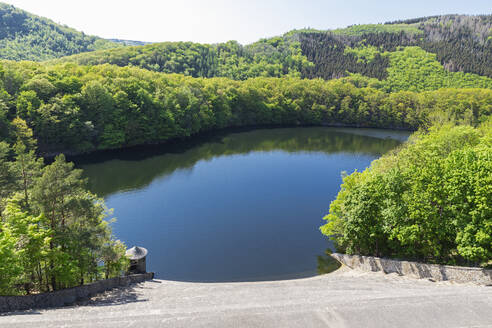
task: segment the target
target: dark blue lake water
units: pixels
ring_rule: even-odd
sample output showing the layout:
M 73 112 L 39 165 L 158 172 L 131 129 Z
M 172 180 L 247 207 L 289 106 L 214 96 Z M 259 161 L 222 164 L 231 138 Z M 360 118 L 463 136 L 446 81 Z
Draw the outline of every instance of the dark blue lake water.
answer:
M 245 281 L 295 278 L 316 275 L 326 249 L 330 247 L 330 242 L 318 231 L 331 202 L 339 191 L 342 171 L 364 170 L 375 159 L 397 146 L 409 136 L 408 132 L 384 130 L 312 127 L 305 128 L 266 129 L 201 137 L 188 143 L 132 149 L 94 155 L 76 159 L 77 165 L 84 169 L 92 190 L 105 198 L 108 207 L 113 208 L 117 222 L 112 224 L 114 234 L 129 246 L 138 245 L 148 248 L 147 268 L 162 279 L 186 281 Z

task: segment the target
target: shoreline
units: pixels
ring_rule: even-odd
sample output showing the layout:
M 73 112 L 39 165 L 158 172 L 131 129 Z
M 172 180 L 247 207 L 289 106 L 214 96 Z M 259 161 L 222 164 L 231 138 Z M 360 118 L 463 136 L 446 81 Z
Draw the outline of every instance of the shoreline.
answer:
M 252 125 L 236 127 L 228 127 L 220 129 L 200 132 L 196 134 L 185 137 L 178 137 L 159 142 L 152 142 L 135 145 L 130 145 L 118 148 L 104 149 L 98 149 L 88 152 L 63 151 L 57 152 L 40 152 L 39 155 L 49 162 L 53 160 L 57 156 L 61 154 L 65 155 L 69 161 L 86 156 L 95 155 L 102 155 L 114 153 L 116 154 L 126 150 L 149 149 L 155 147 L 177 147 L 181 145 L 186 146 L 202 142 L 204 138 L 212 138 L 229 134 L 234 133 L 249 132 L 263 129 L 267 130 L 289 128 L 317 128 L 315 127 L 338 128 L 371 129 L 372 130 L 392 130 L 412 133 L 418 131 L 413 129 L 400 128 L 396 127 L 375 127 L 359 125 L 341 124 L 323 124 L 321 125 Z

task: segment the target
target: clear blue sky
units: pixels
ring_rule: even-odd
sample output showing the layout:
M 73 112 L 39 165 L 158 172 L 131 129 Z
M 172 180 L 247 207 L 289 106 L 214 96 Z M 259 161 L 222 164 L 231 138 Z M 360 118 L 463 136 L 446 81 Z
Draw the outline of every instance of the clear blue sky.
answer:
M 492 0 L 371 0 L 246 0 L 142 0 L 136 1 L 114 0 L 2 0 L 38 15 L 47 17 L 87 33 L 107 38 L 117 38 L 156 42 L 161 41 L 191 41 L 209 43 L 236 40 L 244 44 L 254 42 L 260 38 L 280 35 L 290 30 L 308 27 L 320 29 L 331 29 L 354 24 L 377 23 L 394 20 L 449 13 L 476 14 L 492 14 Z

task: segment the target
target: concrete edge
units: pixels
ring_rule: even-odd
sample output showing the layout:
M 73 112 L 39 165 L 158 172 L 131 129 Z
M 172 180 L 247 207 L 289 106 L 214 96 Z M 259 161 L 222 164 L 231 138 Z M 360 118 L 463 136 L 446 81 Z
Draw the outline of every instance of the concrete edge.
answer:
M 47 293 L 19 296 L 0 296 L 0 313 L 12 312 L 35 309 L 40 309 L 65 306 L 74 304 L 75 302 L 95 296 L 97 294 L 119 287 L 127 286 L 149 280 L 154 279 L 154 273 L 145 273 L 143 274 L 137 274 L 97 281 L 89 284 Z
M 396 273 L 400 275 L 421 279 L 430 279 L 436 281 L 451 281 L 459 283 L 472 283 L 480 285 L 492 285 L 492 270 L 479 268 L 432 264 L 428 264 L 415 262 L 395 260 L 368 256 L 352 255 L 334 253 L 330 255 L 344 265 L 350 268 L 365 271 L 370 271 L 374 272 L 381 271 L 385 273 Z

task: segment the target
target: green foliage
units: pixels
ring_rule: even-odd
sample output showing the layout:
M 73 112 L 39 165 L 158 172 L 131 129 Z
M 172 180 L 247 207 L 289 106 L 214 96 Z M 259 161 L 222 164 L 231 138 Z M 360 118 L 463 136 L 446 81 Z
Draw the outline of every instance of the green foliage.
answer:
M 9 194 L 11 189 L 14 182 L 13 174 L 10 170 L 9 155 L 10 157 L 10 149 L 9 145 L 5 142 L 0 142 L 0 199 L 2 199 Z M 1 216 L 2 205 L 0 202 L 0 218 Z
M 481 128 L 445 125 L 439 128 L 435 127 L 427 133 L 418 133 L 401 149 L 376 161 L 363 172 L 356 172 L 344 178 L 340 193 L 330 207 L 330 213 L 325 218 L 328 222 L 320 230 L 335 241 L 338 249 L 351 254 L 400 257 L 438 263 L 488 265 L 492 257 L 492 150 L 490 122 L 486 122 Z
M 63 58 L 52 62 L 56 63 L 65 62 L 74 62 L 84 65 L 98 65 L 106 63 L 121 66 L 135 66 L 158 72 L 169 73 L 177 73 L 195 77 L 227 77 L 237 80 L 244 80 L 248 78 L 263 76 L 265 77 L 300 76 L 302 70 L 313 65 L 302 54 L 299 42 L 295 41 L 295 37 L 277 37 L 269 39 L 263 39 L 250 45 L 243 46 L 234 41 L 212 45 L 187 42 L 171 42 L 151 44 L 143 46 L 126 47 L 81 54 Z
M 17 141 L 14 147 L 15 155 L 12 162 L 8 161 L 10 149 L 6 143 L 0 143 L 0 255 L 2 259 L 0 266 L 0 294 L 26 294 L 60 289 L 74 286 L 105 277 L 119 276 L 127 267 L 128 260 L 124 255 L 126 246 L 112 238 L 111 231 L 105 219 L 108 213 L 103 202 L 85 189 L 85 180 L 81 178 L 81 170 L 73 170 L 73 164 L 66 162 L 63 155 L 58 156 L 51 165 L 44 166 L 42 159 L 35 158 L 36 143 L 32 138 L 32 132 L 21 119 L 17 118 L 14 122 Z
M 374 61 L 377 55 L 381 55 L 379 48 L 373 46 L 369 46 L 361 45 L 360 47 L 352 48 L 347 46 L 344 50 L 344 54 L 352 54 L 356 56 L 358 62 L 367 63 Z
M 445 69 L 436 59 L 436 55 L 425 51 L 418 47 L 407 47 L 391 52 L 381 52 L 379 48 L 372 46 L 367 46 L 363 45 L 353 48 L 347 47 L 344 54 L 356 56 L 358 63 L 362 63 L 368 65 L 376 60 L 376 58 L 381 57 L 389 59 L 389 64 L 386 70 L 387 74 L 386 78 L 378 83 L 377 87 L 388 92 L 400 91 L 405 90 L 417 92 L 445 88 L 485 88 L 492 89 L 492 78 L 481 76 L 474 74 L 459 72 L 451 72 Z
M 463 15 L 445 15 L 393 23 L 373 25 L 357 25 L 344 29 L 323 32 L 319 31 L 299 31 L 298 36 L 301 43 L 302 53 L 315 65 L 314 69 L 302 73 L 307 77 L 321 77 L 327 79 L 348 75 L 348 72 L 358 73 L 384 80 L 389 63 L 377 57 L 361 66 L 361 60 L 354 61 L 353 53 L 349 50 L 344 52 L 345 48 L 357 48 L 362 46 L 365 50 L 378 49 L 382 53 L 395 51 L 400 47 L 417 46 L 428 52 L 436 55 L 437 62 L 443 66 L 447 71 L 454 72 L 474 73 L 492 78 L 492 43 L 490 37 L 490 31 L 492 27 L 492 15 L 467 16 Z
M 205 79 L 151 72 L 143 69 L 107 65 L 91 66 L 79 66 L 71 63 L 53 66 L 25 62 L 21 63 L 5 62 L 4 67 L 13 75 L 21 77 L 16 89 L 12 88 L 7 105 L 12 110 L 6 120 L 22 117 L 33 130 L 42 152 L 47 153 L 69 152 L 78 153 L 165 141 L 190 136 L 202 132 L 224 128 L 253 125 L 316 125 L 343 124 L 357 126 L 416 129 L 420 126 L 426 126 L 432 121 L 457 121 L 475 124 L 482 122 L 491 113 L 492 93 L 491 89 L 445 89 L 420 93 L 404 91 L 385 93 L 385 82 L 356 75 L 334 81 L 311 80 L 296 78 L 253 78 L 243 81 L 220 78 Z M 51 88 L 31 88 L 40 81 Z M 3 140 L 16 140 L 13 130 Z M 9 81 L 4 76 L 4 83 Z
M 333 30 L 333 33 L 336 34 L 352 36 L 362 36 L 366 34 L 373 33 L 395 33 L 397 34 L 402 33 L 406 33 L 414 35 L 419 35 L 424 33 L 419 29 L 417 24 L 363 24 L 361 25 L 354 25 L 344 28 Z
M 126 247 L 121 241 L 117 240 L 111 240 L 104 244 L 101 253 L 101 260 L 105 263 L 104 270 L 104 275 L 106 279 L 111 277 L 118 276 L 123 272 L 129 267 L 130 261 L 125 255 L 126 251 Z
M 57 58 L 77 53 L 122 46 L 119 44 L 93 36 L 89 36 L 70 28 L 59 25 L 48 19 L 36 16 L 6 4 L 0 2 L 0 58 L 12 60 L 30 60 L 39 61 Z
M 10 228 L 5 224 L 0 221 L 0 256 L 2 257 L 2 261 L 0 261 L 0 295 L 12 294 L 16 292 L 15 284 L 16 282 L 16 277 L 22 273 L 22 268 L 17 251 L 15 246 L 18 240 L 13 234 Z
M 388 78 L 384 81 L 385 87 L 388 91 L 398 91 L 402 90 L 417 91 L 434 90 L 442 88 L 485 88 L 492 89 L 492 78 L 481 76 L 474 74 L 459 72 L 449 72 L 437 61 L 435 55 L 427 52 L 418 47 L 407 47 L 402 50 L 384 54 L 390 57 L 390 64 L 388 68 Z
M 84 65 L 96 65 L 108 63 L 120 66 L 136 66 L 158 72 L 182 74 L 195 77 L 226 77 L 238 80 L 261 76 L 266 77 L 294 76 L 307 78 L 320 77 L 327 79 L 338 78 L 354 72 L 383 80 L 387 75 L 388 59 L 375 52 L 368 54 L 371 60 L 363 61 L 350 50 L 361 45 L 379 48 L 381 53 L 395 51 L 398 47 L 417 46 L 435 55 L 438 62 L 448 71 L 470 73 L 492 77 L 492 43 L 490 39 L 492 15 L 467 16 L 463 15 L 445 15 L 381 24 L 355 25 L 331 31 L 322 31 L 307 29 L 290 31 L 282 36 L 264 39 L 249 45 L 243 46 L 234 41 L 212 45 L 187 42 L 169 42 L 157 44 L 146 44 L 141 42 L 120 40 L 107 40 L 85 35 L 70 28 L 58 25 L 47 19 L 35 16 L 5 4 L 0 4 L 0 58 L 15 60 L 48 60 L 68 56 L 60 62 L 74 62 Z M 470 77 L 469 86 L 480 87 Z
M 17 202 L 12 200 L 8 204 L 4 212 L 5 221 L 4 225 L 8 228 L 11 234 L 16 237 L 17 241 L 15 244 L 16 255 L 11 260 L 23 269 L 12 277 L 15 283 L 11 283 L 6 286 L 13 287 L 22 288 L 24 292 L 29 293 L 37 286 L 36 290 L 41 290 L 45 286 L 41 286 L 43 278 L 39 275 L 42 271 L 42 264 L 50 255 L 49 245 L 52 237 L 52 231 L 42 224 L 44 219 L 42 215 L 35 217 L 23 211 Z
M 415 21 L 395 23 L 364 25 L 356 25 L 332 31 L 321 31 L 309 29 L 291 31 L 282 36 L 264 39 L 249 45 L 243 46 L 233 41 L 212 45 L 181 42 L 154 44 L 137 47 L 129 47 L 81 54 L 60 59 L 54 62 L 74 62 L 85 65 L 92 65 L 108 63 L 123 66 L 131 65 L 158 72 L 182 74 L 195 77 L 226 77 L 237 80 L 263 76 L 275 77 L 286 76 L 300 76 L 304 78 L 313 78 L 320 77 L 326 79 L 340 78 L 355 73 L 382 80 L 386 79 L 391 70 L 398 74 L 405 67 L 421 77 L 423 73 L 430 73 L 434 77 L 424 86 L 420 78 L 413 84 L 411 78 L 398 88 L 405 90 L 429 90 L 444 87 L 483 87 L 485 82 L 478 75 L 492 77 L 492 42 L 488 41 L 492 25 L 492 16 L 460 16 L 452 15 L 419 19 Z M 398 48 L 410 46 L 423 49 L 420 54 L 414 51 L 399 51 Z M 445 75 L 449 72 L 473 73 L 477 75 L 449 75 Z M 424 64 L 422 70 L 417 66 L 400 66 Z M 409 77 L 404 74 L 396 78 L 403 79 Z
M 8 115 L 9 115 L 9 111 L 10 95 L 2 88 L 1 81 L 0 83 L 0 139 L 3 139 L 8 137 L 11 129 L 9 120 Z M 0 80 L 3 75 L 4 74 L 0 74 Z M 0 64 L 0 71 L 1 69 L 2 68 Z

